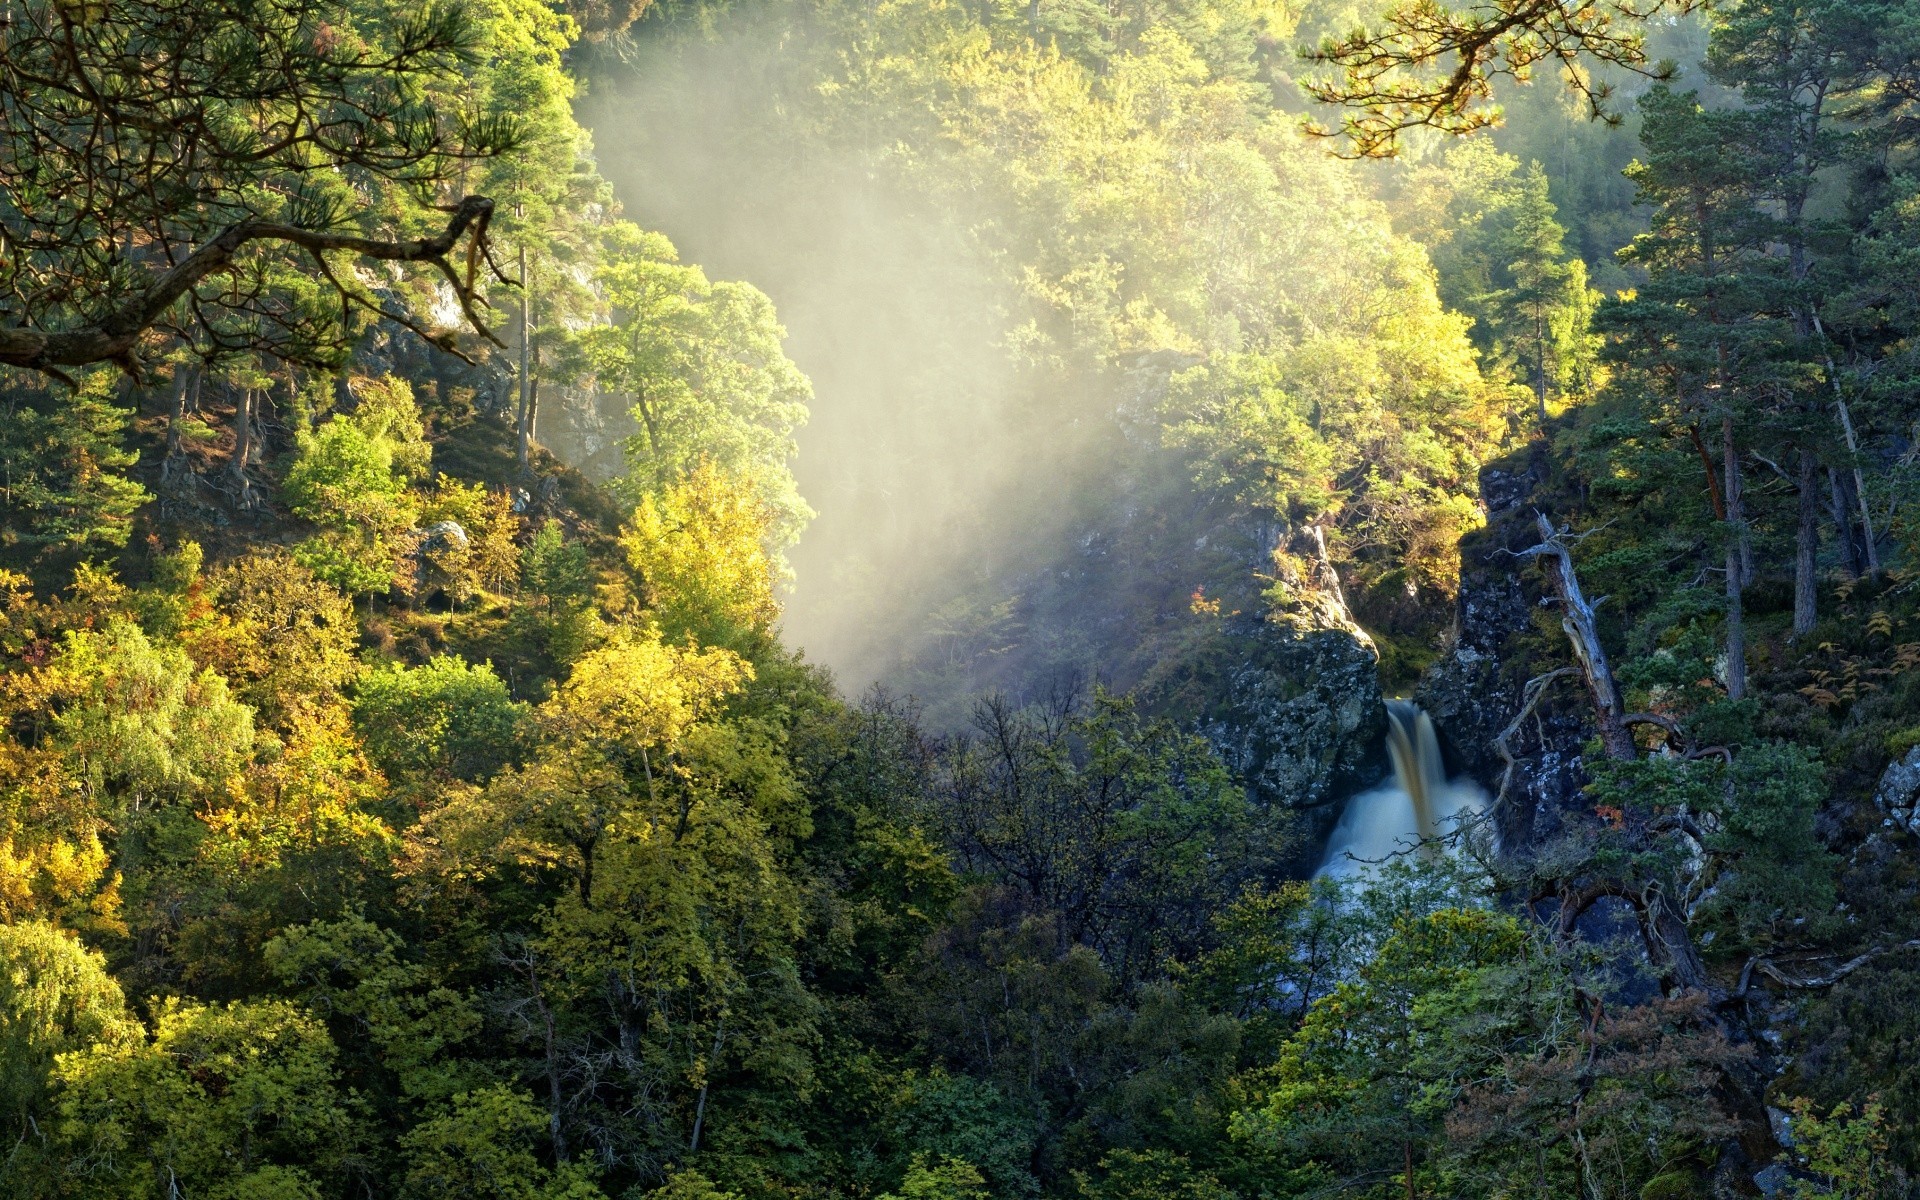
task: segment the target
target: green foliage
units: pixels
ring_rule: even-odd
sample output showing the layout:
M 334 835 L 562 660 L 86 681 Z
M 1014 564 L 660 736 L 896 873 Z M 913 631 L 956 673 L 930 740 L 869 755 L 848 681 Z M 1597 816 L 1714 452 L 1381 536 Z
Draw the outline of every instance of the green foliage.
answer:
M 548 1120 L 528 1096 L 509 1088 L 499 1086 L 453 1096 L 449 1112 L 420 1123 L 401 1140 L 409 1166 L 399 1194 L 411 1200 L 458 1200 L 467 1196 L 490 1200 L 599 1200 L 603 1195 L 586 1169 L 577 1164 L 564 1164 L 554 1171 L 543 1166 L 531 1150 L 538 1136 L 545 1130 Z
M 932 1163 L 923 1155 L 916 1155 L 897 1191 L 885 1194 L 880 1200 L 984 1200 L 989 1195 L 984 1179 L 978 1170 L 964 1160 L 946 1157 Z
M 469 202 L 457 229 L 438 206 L 458 201 L 475 165 L 521 143 L 516 115 L 462 102 L 474 77 L 489 75 L 490 33 L 463 4 L 408 10 L 330 0 L 275 4 L 165 6 L 104 0 L 76 21 L 62 4 L 37 2 L 21 10 L 8 49 L 25 72 L 5 85 L 21 158 L 3 185 L 21 253 L 6 264 L 7 325 L 24 331 L 4 359 L 65 382 L 64 368 L 111 363 L 137 376 L 140 358 L 184 343 L 208 359 L 256 352 L 323 367 L 339 366 L 367 314 L 384 311 L 362 263 L 398 267 L 381 283 L 425 289 L 427 264 L 464 239 L 476 252 L 485 235 L 484 206 Z M 446 249 L 415 242 L 427 231 L 444 236 Z M 188 140 L 172 136 L 175 120 L 200 131 Z
M 1658 756 L 1631 763 L 1597 763 L 1588 793 L 1598 807 L 1630 814 L 1636 822 L 1686 814 L 1705 825 L 1698 848 L 1710 857 L 1706 870 L 1690 886 L 1713 894 L 1701 907 L 1701 917 L 1730 928 L 1741 946 L 1763 946 L 1777 938 L 1796 935 L 1809 921 L 1820 922 L 1834 903 L 1834 858 L 1814 837 L 1814 818 L 1827 790 L 1819 761 L 1804 748 L 1780 742 L 1751 742 L 1732 752 L 1730 763 L 1718 757 L 1692 760 Z M 1677 845 L 1665 850 L 1670 871 L 1684 850 Z
M 767 536 L 775 548 L 790 545 L 813 514 L 799 494 L 787 464 L 795 451 L 792 434 L 805 420 L 812 386 L 784 354 L 784 335 L 768 298 L 747 284 L 710 282 L 698 267 L 681 264 L 668 239 L 619 221 L 602 229 L 598 281 L 615 315 L 612 323 L 587 331 L 584 347 L 602 388 L 632 398 L 633 415 L 641 430 L 627 443 L 628 491 L 644 494 L 670 489 L 706 464 L 727 476 L 749 482 L 766 513 Z
M 1206 743 L 1163 720 L 1148 720 L 1129 699 L 1098 691 L 1083 711 L 1069 706 L 1023 712 L 998 699 L 983 702 L 976 714 L 977 737 L 956 748 L 939 783 L 934 816 L 958 849 L 961 864 L 1015 888 L 1035 912 L 1056 915 L 1068 940 L 1096 947 L 1120 979 L 1130 982 L 1208 942 L 1210 916 L 1259 875 L 1277 853 L 1284 830 L 1274 815 L 1254 810 Z
M 50 1073 L 59 1055 L 84 1051 L 97 1044 L 117 1049 L 143 1039 L 143 1032 L 127 1012 L 120 987 L 108 973 L 102 957 L 68 933 L 40 920 L 0 926 L 0 1100 L 10 1125 L 20 1127 L 24 1143 L 36 1118 L 44 1118 Z M 0 1169 L 0 1180 L 17 1165 L 11 1161 Z
M 187 1188 L 211 1197 L 316 1196 L 352 1177 L 362 1132 L 338 1083 L 336 1050 L 322 1025 L 293 1005 L 271 1000 L 212 1006 L 168 1000 L 157 1011 L 152 1041 L 95 1045 L 60 1058 L 53 1074 L 58 1113 L 54 1137 L 66 1159 L 62 1192 L 83 1197 L 163 1198 Z
M 1355 979 L 1342 983 L 1316 1001 L 1281 1052 L 1264 1105 L 1239 1117 L 1235 1129 L 1240 1136 L 1298 1149 L 1311 1157 L 1359 1169 L 1391 1165 L 1445 1110 L 1477 1066 L 1470 1046 L 1448 1036 L 1458 1015 L 1474 1011 L 1489 974 L 1525 951 L 1528 931 L 1513 919 L 1482 911 L 1445 910 L 1399 925 Z M 1509 1015 L 1495 1008 L 1496 1020 Z
M 478 483 L 466 484 L 440 474 L 431 493 L 424 499 L 420 520 L 427 527 L 450 520 L 460 526 L 463 537 L 447 537 L 434 544 L 422 544 L 422 555 L 433 576 L 428 582 L 440 582 L 455 603 L 472 599 L 484 591 L 505 592 L 518 578 L 521 552 L 515 540 L 520 523 L 512 511 L 511 497 Z
M 593 603 L 595 579 L 584 545 L 568 541 L 558 522 L 548 522 L 536 532 L 520 555 L 521 604 L 516 608 L 515 619 L 525 639 L 533 643 L 558 667 L 571 663 L 605 636 L 601 621 Z
M 209 670 L 194 671 L 186 654 L 175 646 L 156 645 L 135 625 L 119 621 L 100 631 L 70 630 L 49 664 L 50 684 L 70 701 L 52 723 L 52 740 L 79 780 L 96 790 L 123 797 L 131 804 L 219 788 L 240 771 L 254 738 L 253 710 L 231 698 L 225 679 Z
M 457 189 L 485 187 L 521 286 L 487 285 L 496 311 L 528 314 L 530 365 L 557 408 L 597 397 L 635 408 L 622 513 L 598 508 L 580 479 L 518 480 L 456 395 L 503 381 L 369 337 L 356 353 L 379 377 L 289 374 L 292 456 L 252 460 L 312 536 L 284 553 L 275 509 L 221 525 L 184 485 L 153 511 L 149 551 L 81 568 L 58 596 L 0 576 L 0 1097 L 9 1126 L 0 1190 L 31 1197 L 965 1200 L 1244 1200 L 1321 1194 L 1648 1197 L 1704 1194 L 1732 1143 L 1759 1144 L 1749 1021 L 1779 1016 L 1801 1194 L 1898 1195 L 1916 1158 L 1911 857 L 1862 799 L 1911 732 L 1914 606 L 1894 540 L 1881 576 L 1842 583 L 1863 486 L 1868 520 L 1911 517 L 1912 189 L 1911 69 L 1906 15 L 1884 6 L 1742 4 L 1716 16 L 1711 77 L 1742 103 L 1650 90 L 1639 182 L 1653 218 L 1628 258 L 1647 286 L 1606 306 L 1608 379 L 1594 365 L 1587 288 L 1541 169 L 1469 146 L 1392 176 L 1356 173 L 1313 151 L 1273 99 L 1298 14 L 1261 2 L 810 5 L 760 14 L 785 59 L 736 104 L 810 170 L 878 179 L 926 237 L 978 251 L 978 292 L 940 298 L 958 350 L 994 360 L 955 383 L 943 348 L 886 383 L 893 403 L 980 404 L 981 456 L 952 438 L 917 497 L 1030 442 L 1057 528 L 1096 531 L 1065 576 L 1014 546 L 978 575 L 1033 582 L 945 597 L 937 636 L 954 657 L 996 658 L 1027 637 L 1067 664 L 1149 630 L 1123 671 L 1148 697 L 982 704 L 972 736 L 940 739 L 884 692 L 855 707 L 777 634 L 784 551 L 809 515 L 788 466 L 809 394 L 765 295 L 682 263 L 666 240 L 619 221 L 570 110 L 569 21 L 540 0 L 485 0 L 401 18 L 376 3 L 171 8 L 227 39 L 200 49 L 114 2 L 59 10 L 85 63 L 136 28 L 256 84 L 261 63 L 414 47 L 418 72 L 333 62 L 370 89 L 329 114 L 249 91 L 204 129 L 235 171 L 90 240 L 87 265 L 132 255 L 104 285 L 24 242 L 23 259 L 70 290 L 19 293 L 44 316 L 79 321 L 215 226 L 268 218 L 415 237 Z M 1460 537 L 1481 523 L 1476 473 L 1516 432 L 1527 387 L 1543 419 L 1526 473 L 1548 515 L 1595 529 L 1577 554 L 1618 657 L 1639 747 L 1579 759 L 1589 789 L 1499 856 L 1399 863 L 1358 884 L 1290 879 L 1292 813 L 1251 799 L 1196 725 L 1159 714 L 1174 651 L 1226 675 L 1219 633 L 1317 530 L 1361 611 L 1393 618 L 1395 663 L 1442 651 L 1436 623 L 1395 615 L 1453 590 Z M 21 545 L 121 546 L 138 498 L 105 381 L 44 403 L 24 389 L 0 429 Z M 262 251 L 204 278 L 190 328 L 239 379 L 342 359 L 336 292 L 313 264 Z M 347 249 L 317 255 L 388 312 L 451 312 L 437 280 L 349 269 Z M 1886 161 L 1861 172 L 1795 72 L 1832 63 L 1850 127 L 1888 136 Z M 1808 546 L 1827 628 L 1787 640 L 1777 601 L 1791 543 Z M 1690 940 L 1707 953 L 1706 988 L 1654 996 L 1645 977 Z M 1712 477 L 1747 482 L 1744 515 L 1716 518 L 1693 433 L 1732 447 Z M 1157 599 L 1095 637 L 1097 593 L 1147 575 Z M 1724 644 L 1750 604 L 1754 693 L 1731 699 Z M 1563 664 L 1530 631 L 1501 652 L 1502 686 Z M 266 149 L 258 138 L 303 119 L 371 140 Z M 439 475 L 413 387 L 432 385 L 443 458 L 491 484 Z M 1764 1005 L 1754 989 L 1831 966 L 1835 981 Z M 1515 736 L 1563 734 L 1570 686 Z M 137 109 L 153 92 L 114 60 L 100 77 Z M 361 625 L 347 595 L 394 590 L 397 602 Z M 1834 396 L 1853 405 L 1861 449 L 1834 440 Z M 468 536 L 413 551 L 417 527 L 452 521 Z M 1640 923 L 1639 943 L 1592 941 L 1608 917 Z M 72 210 L 41 181 L 21 220 Z M 206 118 L 207 80 L 186 78 L 180 111 Z M 1802 460 L 1835 498 L 1802 505 Z M 607 29 L 621 5 L 575 6 Z M 905 435 L 872 429 L 876 460 Z
M 76 549 L 125 547 L 131 532 L 131 516 L 151 498 L 146 489 L 123 474 L 137 459 L 126 447 L 129 413 L 116 402 L 112 374 L 93 371 L 73 393 L 56 398 L 35 385 L 9 388 L 9 402 L 0 413 L 0 469 L 4 469 L 4 521 L 0 535 L 8 543 Z
M 646 1200 L 738 1200 L 738 1193 L 723 1190 L 715 1186 L 708 1178 L 697 1171 L 685 1170 L 672 1172 L 665 1185 L 646 1194 Z
M 370 757 L 386 772 L 411 777 L 439 775 L 481 783 L 514 757 L 525 706 L 512 702 L 505 685 L 486 664 L 474 665 L 444 654 L 419 667 L 392 666 L 363 675 L 355 689 L 354 718 Z
M 1480 139 L 1451 146 L 1441 162 L 1409 171 L 1402 207 L 1411 211 L 1409 234 L 1431 248 L 1444 303 L 1474 319 L 1473 338 L 1485 364 L 1534 394 L 1537 411 L 1544 419 L 1550 396 L 1557 401 L 1585 399 L 1597 385 L 1597 343 L 1588 326 L 1600 296 L 1587 287 L 1585 263 L 1568 252 L 1547 176 L 1537 161 L 1525 165 Z
M 402 549 L 397 538 L 418 521 L 419 504 L 406 485 L 426 472 L 429 455 L 417 410 L 406 382 L 392 379 L 364 384 L 359 405 L 350 413 L 336 416 L 298 439 L 297 454 L 282 486 L 293 514 L 321 526 L 324 533 L 297 546 L 293 556 L 318 577 L 351 594 L 384 591 L 395 583 L 395 560 Z
M 1184 1157 L 1172 1152 L 1118 1150 L 1101 1161 L 1099 1179 L 1080 1178 L 1080 1194 L 1090 1200 L 1232 1200 L 1234 1194 L 1207 1172 L 1197 1169 Z
M 1887 1162 L 1887 1115 L 1880 1104 L 1868 1100 L 1857 1113 L 1851 1105 L 1843 1104 L 1823 1113 L 1803 1096 L 1789 1102 L 1793 1143 L 1797 1157 L 1818 1182 L 1798 1178 L 1789 1182 L 1788 1194 L 1796 1200 L 1872 1200 L 1877 1197 L 1897 1195 L 1904 1181 Z
M 471 1085 L 477 1073 L 470 1064 L 450 1060 L 451 1052 L 480 1031 L 482 1020 L 472 997 L 437 980 L 431 968 L 405 960 L 403 939 L 358 915 L 333 922 L 316 922 L 284 930 L 265 945 L 262 956 L 269 974 L 313 1011 L 329 1013 L 369 1041 L 401 1094 L 411 1099 L 443 1100 Z

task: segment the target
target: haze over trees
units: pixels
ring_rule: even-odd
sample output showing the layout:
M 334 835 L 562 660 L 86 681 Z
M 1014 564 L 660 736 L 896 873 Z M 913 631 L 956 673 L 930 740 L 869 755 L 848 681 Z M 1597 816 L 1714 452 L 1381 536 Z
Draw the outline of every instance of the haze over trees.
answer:
M 1278 1200 L 1316 1196 L 1910 1197 L 1920 1176 L 1915 812 L 1920 807 L 1915 120 L 1920 24 L 1904 2 L 1331 7 L 1192 0 L 1145 8 L 1036 4 L 243 0 L 20 0 L 0 33 L 0 898 L 0 1192 L 26 1197 L 744 1200 Z M 1381 773 L 1379 680 L 1431 706 L 1451 756 L 1492 794 L 1484 818 L 1356 883 L 1313 874 L 1332 811 Z M 622 465 L 592 480 L 548 451 L 559 432 Z

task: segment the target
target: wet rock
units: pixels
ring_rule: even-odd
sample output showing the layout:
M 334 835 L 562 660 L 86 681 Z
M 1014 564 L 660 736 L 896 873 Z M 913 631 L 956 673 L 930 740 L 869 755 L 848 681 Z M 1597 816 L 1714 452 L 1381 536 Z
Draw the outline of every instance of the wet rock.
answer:
M 1920 746 L 1915 746 L 1902 758 L 1890 764 L 1883 773 L 1874 795 L 1874 803 L 1895 825 L 1920 836 Z

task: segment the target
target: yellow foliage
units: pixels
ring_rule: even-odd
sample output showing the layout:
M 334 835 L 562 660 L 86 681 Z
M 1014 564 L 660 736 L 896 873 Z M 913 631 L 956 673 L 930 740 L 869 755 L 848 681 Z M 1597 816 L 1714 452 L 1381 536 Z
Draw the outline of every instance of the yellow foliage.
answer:
M 661 625 L 673 633 L 691 632 L 707 643 L 724 642 L 737 633 L 764 633 L 777 621 L 780 610 L 774 594 L 780 568 L 766 547 L 775 513 L 753 489 L 703 460 L 680 482 L 643 499 L 620 539 L 645 604 Z
M 457 601 L 466 600 L 482 590 L 503 591 L 516 580 L 521 553 L 516 541 L 520 520 L 513 512 L 509 494 L 491 491 L 482 483 L 465 484 L 441 473 L 425 503 L 421 520 L 427 524 L 450 520 L 459 524 L 467 536 L 467 544 L 446 546 L 427 553 L 433 567 L 447 579 L 449 594 Z
M 0 918 L 10 923 L 34 917 L 53 919 L 66 926 L 99 933 L 124 934 L 127 930 L 121 918 L 120 876 L 98 838 L 89 832 L 76 839 L 56 838 L 38 845 L 19 845 L 13 837 L 0 838 Z
M 200 856 L 204 863 L 234 874 L 277 868 L 287 855 L 328 847 L 349 849 L 368 855 L 384 855 L 397 847 L 397 838 L 386 822 L 367 809 L 383 793 L 384 781 L 365 759 L 342 709 L 331 709 L 295 722 L 282 752 L 272 761 L 255 766 L 243 787 L 233 789 L 224 803 L 202 810 L 201 819 L 211 834 L 201 845 Z
M 754 677 L 751 665 L 729 650 L 664 645 L 655 630 L 642 635 L 621 637 L 580 658 L 570 678 L 541 709 L 542 724 L 560 740 L 580 741 L 637 751 L 676 743 L 693 724 L 715 714 L 723 702 Z

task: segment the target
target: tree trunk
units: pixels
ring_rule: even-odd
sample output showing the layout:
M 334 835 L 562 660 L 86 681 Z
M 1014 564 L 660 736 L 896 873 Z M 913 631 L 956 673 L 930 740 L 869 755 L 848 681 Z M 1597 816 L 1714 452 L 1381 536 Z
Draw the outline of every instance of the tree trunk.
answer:
M 1538 417 L 1543 431 L 1549 420 L 1547 404 L 1547 373 L 1545 361 L 1545 345 L 1546 335 L 1543 319 L 1536 315 L 1534 380 Z
M 1727 693 L 1730 700 L 1742 700 L 1746 693 L 1746 675 L 1743 608 L 1745 527 L 1739 490 L 1739 467 L 1733 432 L 1732 417 L 1722 418 L 1724 486 L 1730 527 L 1726 553 L 1726 615 Z
M 1793 629 L 1796 639 L 1811 633 L 1817 619 L 1817 555 L 1819 539 L 1819 506 L 1817 492 L 1818 467 L 1813 452 L 1803 448 L 1799 453 L 1798 490 L 1798 525 L 1797 532 Z
M 1691 441 L 1701 462 L 1715 519 L 1723 522 L 1727 520 L 1727 510 L 1721 490 L 1716 466 L 1701 434 L 1699 425 L 1695 422 L 1688 430 Z
M 1643 930 L 1654 966 L 1678 989 L 1713 993 L 1710 979 L 1689 931 L 1684 916 L 1662 889 L 1652 895 L 1642 916 Z
M 163 487 L 192 475 L 192 468 L 184 449 L 184 423 L 191 405 L 197 404 L 200 371 L 184 364 L 175 368 L 173 397 L 170 409 L 165 452 L 161 466 L 161 479 Z
M 690 1137 L 689 1154 L 697 1154 L 702 1134 L 712 1073 L 723 1045 L 725 1025 L 724 1014 L 717 1022 L 715 1036 L 705 1069 L 702 1084 L 698 1094 L 695 1117 Z
M 1637 758 L 1637 749 L 1624 718 L 1626 713 L 1604 646 L 1599 636 L 1593 606 L 1584 598 L 1566 542 L 1542 514 L 1535 514 L 1543 543 L 1527 553 L 1539 557 L 1547 570 L 1550 586 L 1560 604 L 1563 628 L 1569 638 L 1591 696 L 1601 741 L 1609 756 L 1623 761 Z
M 1857 461 L 1858 445 L 1849 409 L 1843 398 L 1835 397 L 1849 453 L 1855 457 L 1852 474 L 1860 516 L 1868 575 L 1877 582 L 1881 572 L 1873 523 L 1865 486 L 1863 473 Z
M 516 436 L 518 468 L 522 474 L 530 473 L 530 448 L 532 433 L 533 382 L 532 377 L 532 322 L 531 318 L 532 286 L 525 244 L 519 248 L 519 265 L 521 288 L 519 319 L 519 401 Z
M 237 392 L 231 428 L 234 441 L 228 469 L 235 491 L 235 505 L 243 510 L 255 508 L 258 503 L 247 469 L 254 452 L 253 423 L 256 393 L 252 387 L 244 387 Z
M 532 445 L 538 442 L 537 428 L 539 399 L 538 394 L 538 376 L 540 364 L 537 346 L 533 355 L 533 377 L 529 390 L 527 408 L 527 426 L 522 453 L 522 458 L 530 462 L 530 450 Z
M 1835 397 L 1836 406 L 1849 454 L 1854 457 L 1852 473 L 1864 539 L 1867 573 L 1877 582 L 1881 571 L 1872 519 L 1865 488 L 1863 472 L 1858 464 L 1859 447 L 1849 407 L 1845 401 L 1835 364 L 1829 352 L 1824 360 Z M 1811 313 L 1814 328 L 1824 344 L 1828 341 L 1824 329 L 1816 311 Z
M 1861 575 L 1863 565 L 1852 522 L 1849 515 L 1850 503 L 1845 493 L 1842 477 L 1838 470 L 1830 467 L 1827 472 L 1830 488 L 1829 512 L 1841 547 L 1843 568 L 1848 580 L 1856 579 Z

